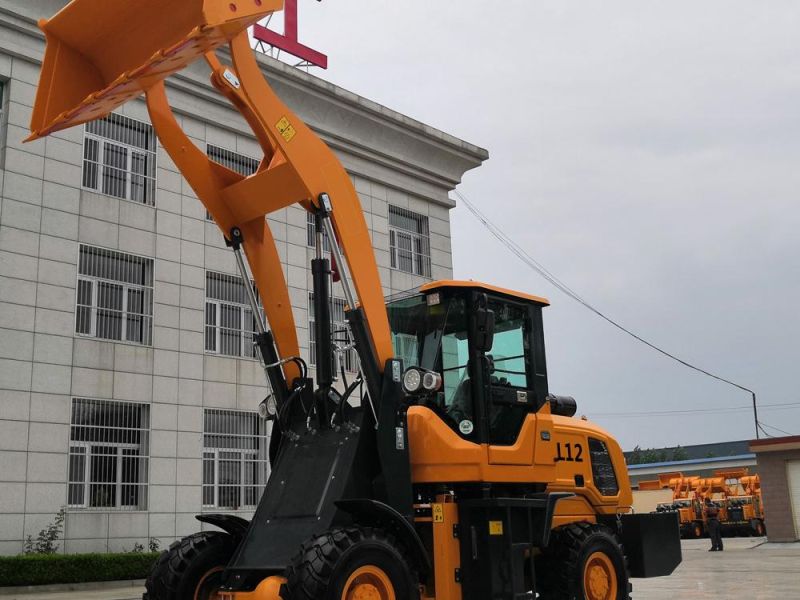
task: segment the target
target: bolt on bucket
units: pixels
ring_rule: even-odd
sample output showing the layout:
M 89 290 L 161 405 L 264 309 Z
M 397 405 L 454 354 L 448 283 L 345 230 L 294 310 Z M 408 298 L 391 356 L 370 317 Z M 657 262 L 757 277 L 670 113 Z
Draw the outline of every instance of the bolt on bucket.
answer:
M 31 124 L 31 140 L 104 116 L 126 102 L 137 97 L 156 83 L 181 70 L 200 57 L 222 45 L 266 16 L 283 8 L 283 0 L 73 0 L 50 20 L 43 20 L 38 24 L 45 34 L 47 44 Z

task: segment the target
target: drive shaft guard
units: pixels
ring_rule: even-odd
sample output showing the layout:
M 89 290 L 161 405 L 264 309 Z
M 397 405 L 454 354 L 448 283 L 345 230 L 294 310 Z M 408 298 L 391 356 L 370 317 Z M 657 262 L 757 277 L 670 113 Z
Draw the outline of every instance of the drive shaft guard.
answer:
M 30 140 L 104 116 L 207 53 L 226 43 L 253 24 L 283 7 L 283 0 L 139 0 L 133 1 L 73 0 L 50 20 L 41 20 L 39 26 L 44 31 L 47 42 L 40 83 L 32 116 Z

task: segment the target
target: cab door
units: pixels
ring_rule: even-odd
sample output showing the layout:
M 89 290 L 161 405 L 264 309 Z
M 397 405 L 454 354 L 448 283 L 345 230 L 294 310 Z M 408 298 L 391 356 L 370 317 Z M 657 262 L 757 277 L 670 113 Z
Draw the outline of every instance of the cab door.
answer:
M 546 376 L 537 369 L 537 332 L 541 341 L 541 325 L 540 308 L 533 305 L 500 298 L 489 297 L 488 308 L 494 312 L 495 325 L 492 349 L 486 353 L 488 375 L 485 387 L 486 416 L 490 464 L 533 465 L 536 439 L 536 412 L 543 402 L 546 390 L 542 396 L 542 376 L 546 387 Z M 541 360 L 543 368 L 543 347 Z

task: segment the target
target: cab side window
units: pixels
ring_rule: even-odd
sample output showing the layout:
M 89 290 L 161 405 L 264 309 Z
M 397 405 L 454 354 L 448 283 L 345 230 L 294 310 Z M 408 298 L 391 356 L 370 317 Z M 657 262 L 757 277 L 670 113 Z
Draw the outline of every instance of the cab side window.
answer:
M 532 390 L 530 360 L 531 350 L 531 324 L 528 307 L 511 302 L 490 299 L 489 308 L 495 312 L 495 328 L 492 349 L 486 354 L 490 361 L 489 402 L 489 443 L 496 445 L 513 445 L 516 441 L 526 416 L 530 412 L 534 397 Z
M 525 389 L 529 388 L 526 364 L 526 358 L 529 346 L 528 339 L 528 321 L 526 317 L 526 311 L 521 307 L 514 307 L 506 305 L 495 310 L 496 325 L 492 348 L 488 353 L 492 360 L 494 367 L 491 380 L 493 385 L 502 385 Z

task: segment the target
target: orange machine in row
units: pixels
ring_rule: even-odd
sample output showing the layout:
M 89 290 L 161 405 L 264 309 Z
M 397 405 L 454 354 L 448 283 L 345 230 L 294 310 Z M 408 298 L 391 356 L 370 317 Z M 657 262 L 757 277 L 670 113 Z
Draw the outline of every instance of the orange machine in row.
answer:
M 717 470 L 712 477 L 685 476 L 679 472 L 660 474 L 658 480 L 642 481 L 639 485 L 639 490 L 671 489 L 673 494 L 672 502 L 660 503 L 657 507 L 657 512 L 676 512 L 679 516 L 682 538 L 699 538 L 706 534 L 706 521 L 703 506 L 706 499 L 710 499 L 719 509 L 719 518 L 726 535 L 750 535 L 761 536 L 765 534 L 764 509 L 759 475 L 750 475 L 747 468 L 731 470 Z

